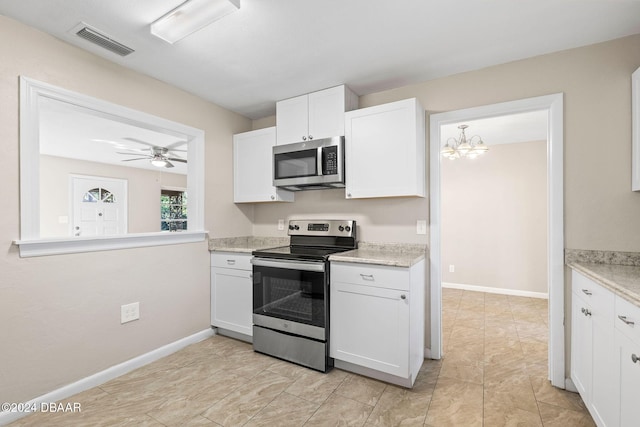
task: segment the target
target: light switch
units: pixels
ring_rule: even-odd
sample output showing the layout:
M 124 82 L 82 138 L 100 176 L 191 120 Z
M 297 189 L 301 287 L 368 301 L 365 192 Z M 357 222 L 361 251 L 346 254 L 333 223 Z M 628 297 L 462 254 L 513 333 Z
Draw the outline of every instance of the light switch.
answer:
M 278 222 L 278 230 L 284 230 L 284 221 L 283 219 L 279 219 Z
M 416 230 L 417 234 L 422 235 L 426 235 L 427 233 L 427 224 L 426 220 L 419 220 L 417 221 Z

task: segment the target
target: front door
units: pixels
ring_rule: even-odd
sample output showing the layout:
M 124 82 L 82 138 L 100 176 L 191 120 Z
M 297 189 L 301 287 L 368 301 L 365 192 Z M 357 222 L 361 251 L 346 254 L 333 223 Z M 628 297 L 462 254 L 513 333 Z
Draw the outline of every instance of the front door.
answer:
M 94 236 L 127 234 L 127 180 L 84 176 L 71 176 L 72 216 L 72 235 L 77 237 L 82 236 Z

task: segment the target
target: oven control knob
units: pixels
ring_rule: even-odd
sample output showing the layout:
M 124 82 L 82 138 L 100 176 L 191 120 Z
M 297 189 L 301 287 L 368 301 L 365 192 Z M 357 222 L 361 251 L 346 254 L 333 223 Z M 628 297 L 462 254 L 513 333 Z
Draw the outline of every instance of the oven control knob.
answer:
M 348 233 L 349 232 L 351 231 L 351 227 L 350 226 L 346 226 L 345 229 Z
M 340 225 L 338 228 L 340 232 L 344 231 L 345 227 L 344 229 L 344 226 Z
M 292 225 L 290 225 L 288 226 L 289 230 L 293 230 L 294 228 L 294 226 Z
M 298 225 L 294 225 L 294 230 L 299 230 L 299 226 Z

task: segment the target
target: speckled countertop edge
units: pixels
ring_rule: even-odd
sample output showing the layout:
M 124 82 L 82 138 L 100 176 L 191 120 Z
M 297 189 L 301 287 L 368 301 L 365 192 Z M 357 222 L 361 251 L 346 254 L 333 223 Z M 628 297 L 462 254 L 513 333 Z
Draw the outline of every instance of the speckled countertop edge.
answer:
M 333 261 L 403 267 L 409 267 L 426 258 L 427 254 L 427 246 L 422 244 L 384 243 L 368 242 L 358 242 L 358 249 L 330 256 L 328 260 Z M 227 252 L 250 253 L 254 250 L 289 245 L 289 237 L 271 237 L 241 236 L 243 237 L 219 238 L 213 238 L 209 240 L 209 250 L 213 252 Z
M 329 257 L 330 261 L 381 265 L 399 267 L 409 267 L 426 258 L 427 245 L 417 244 L 385 243 L 373 243 L 361 242 L 356 250 L 336 254 Z
M 607 251 L 581 250 L 565 249 L 565 262 L 571 268 L 581 273 L 637 306 L 640 307 L 640 253 Z
M 229 252 L 250 253 L 255 250 L 289 245 L 289 237 L 269 237 L 247 236 L 241 236 L 243 237 L 219 238 L 213 238 L 209 240 L 209 250 L 216 252 Z

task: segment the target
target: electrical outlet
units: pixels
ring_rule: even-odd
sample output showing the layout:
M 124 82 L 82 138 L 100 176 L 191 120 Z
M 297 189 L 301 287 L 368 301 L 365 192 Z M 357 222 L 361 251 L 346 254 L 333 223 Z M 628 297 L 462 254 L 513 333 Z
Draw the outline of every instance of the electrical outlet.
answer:
M 279 219 L 278 222 L 278 230 L 284 230 L 284 221 L 283 219 Z
M 417 234 L 426 235 L 427 233 L 427 224 L 426 220 L 417 220 L 416 226 L 416 230 Z
M 121 324 L 127 323 L 136 320 L 140 319 L 139 308 L 139 302 L 135 302 L 121 306 Z
M 450 273 L 454 273 L 455 271 L 455 265 L 449 265 L 449 271 Z

